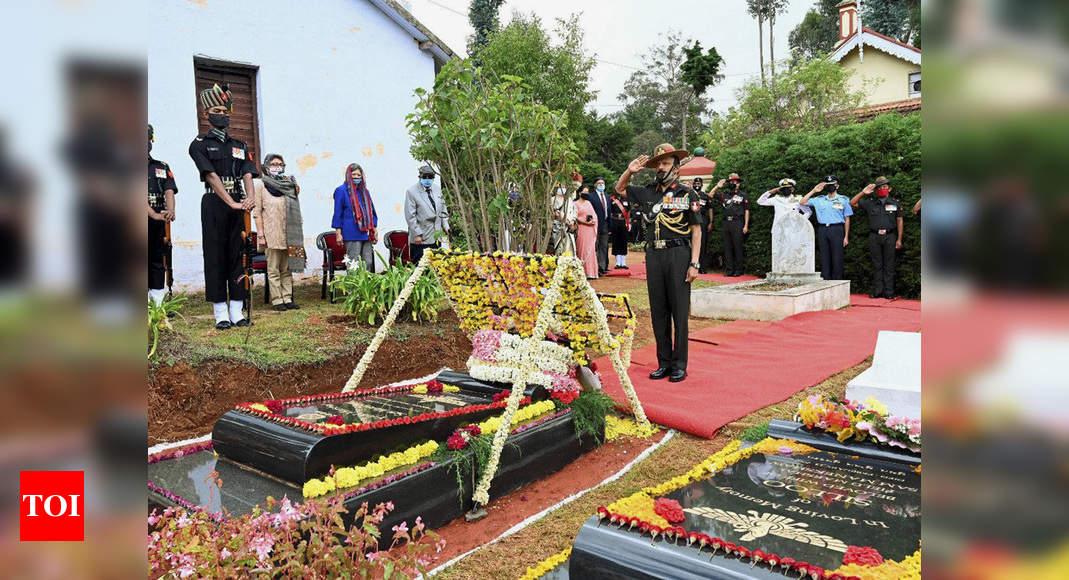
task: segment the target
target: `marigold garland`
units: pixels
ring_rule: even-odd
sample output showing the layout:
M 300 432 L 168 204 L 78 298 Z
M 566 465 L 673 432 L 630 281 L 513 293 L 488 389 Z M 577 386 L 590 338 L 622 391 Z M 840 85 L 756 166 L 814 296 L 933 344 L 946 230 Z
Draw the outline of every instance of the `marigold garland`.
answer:
M 537 580 L 558 566 L 567 561 L 573 548 L 569 547 L 564 550 L 546 559 L 532 567 L 528 567 L 524 575 L 520 577 L 520 580 Z
M 652 425 L 646 428 L 639 425 L 633 418 L 627 417 L 619 417 L 615 415 L 606 415 L 605 432 L 605 441 L 612 441 L 624 437 L 630 437 L 647 438 L 660 431 L 657 427 Z
M 337 469 L 333 474 L 322 478 L 307 480 L 302 489 L 305 498 L 315 498 L 336 491 L 354 487 L 366 480 L 378 477 L 401 466 L 413 465 L 434 453 L 438 448 L 438 443 L 434 441 L 429 441 L 412 446 L 402 451 L 398 451 L 361 465 Z

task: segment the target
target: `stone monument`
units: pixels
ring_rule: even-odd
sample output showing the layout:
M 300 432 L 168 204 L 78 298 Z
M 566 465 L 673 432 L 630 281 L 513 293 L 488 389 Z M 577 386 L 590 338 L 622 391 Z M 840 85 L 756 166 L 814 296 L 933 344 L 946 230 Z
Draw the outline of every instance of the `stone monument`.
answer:
M 781 212 L 777 210 L 777 215 L 772 226 L 772 271 L 765 276 L 768 283 L 807 283 L 821 281 L 820 275 L 815 270 L 815 239 L 813 226 L 807 218 L 793 209 Z
M 921 333 L 915 332 L 880 331 L 877 339 L 872 366 L 848 382 L 846 393 L 847 398 L 861 402 L 872 396 L 886 405 L 890 415 L 899 415 L 915 418 L 921 418 Z

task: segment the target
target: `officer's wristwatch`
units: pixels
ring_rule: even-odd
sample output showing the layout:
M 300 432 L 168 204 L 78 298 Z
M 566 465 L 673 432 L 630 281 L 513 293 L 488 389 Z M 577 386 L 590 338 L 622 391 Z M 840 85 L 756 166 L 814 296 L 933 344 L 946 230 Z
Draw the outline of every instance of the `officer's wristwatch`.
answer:
M 689 265 L 690 268 L 699 269 L 701 268 L 700 263 L 695 262 L 689 263 Z

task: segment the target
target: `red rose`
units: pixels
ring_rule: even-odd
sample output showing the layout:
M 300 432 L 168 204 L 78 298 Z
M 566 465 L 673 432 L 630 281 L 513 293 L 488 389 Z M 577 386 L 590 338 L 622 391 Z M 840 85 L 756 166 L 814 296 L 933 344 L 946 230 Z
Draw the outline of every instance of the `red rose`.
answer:
M 579 394 L 577 391 L 556 391 L 551 393 L 551 398 L 556 399 L 560 401 L 564 404 L 569 404 L 578 398 Z
M 493 402 L 496 403 L 503 401 L 507 399 L 509 395 L 509 391 L 500 391 L 493 396 Z
M 864 566 L 877 566 L 883 563 L 884 560 L 882 556 L 876 549 L 869 547 L 849 546 L 843 557 L 843 564 L 856 564 Z
M 327 419 L 326 423 L 333 425 L 344 425 L 345 422 L 341 415 L 333 415 Z
M 655 512 L 666 520 L 672 523 L 677 523 L 684 520 L 684 513 L 681 506 L 678 501 L 667 498 L 659 498 L 655 500 L 654 509 Z
M 460 450 L 466 447 L 468 442 L 460 433 L 455 433 L 447 439 L 447 445 L 449 449 L 454 450 Z
M 476 424 L 472 424 L 465 428 L 472 436 L 480 436 L 482 433 L 481 428 Z
M 268 408 L 270 412 L 274 414 L 278 414 L 282 413 L 286 409 L 285 405 L 281 403 L 281 401 L 272 399 L 274 400 L 268 400 L 264 402 L 264 406 Z
M 438 394 L 443 392 L 443 383 L 437 380 L 432 380 L 427 383 L 427 392 L 430 394 Z

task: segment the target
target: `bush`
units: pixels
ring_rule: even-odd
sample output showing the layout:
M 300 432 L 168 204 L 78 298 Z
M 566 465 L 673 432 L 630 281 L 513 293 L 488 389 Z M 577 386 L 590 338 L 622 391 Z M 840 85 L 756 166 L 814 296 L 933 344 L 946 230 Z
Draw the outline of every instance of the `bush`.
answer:
M 403 265 L 398 262 L 380 274 L 367 270 L 362 261 L 350 264 L 345 274 L 334 279 L 331 283 L 331 289 L 340 291 L 344 296 L 343 307 L 345 311 L 370 325 L 383 320 L 394 303 L 415 269 L 415 265 Z M 434 276 L 429 274 L 429 270 L 425 270 L 424 274 L 416 283 L 414 288 L 398 318 L 402 319 L 408 316 L 413 322 L 428 322 L 437 320 L 439 308 L 444 298 L 444 293 Z
M 897 254 L 895 290 L 898 295 L 918 299 L 921 293 L 920 274 L 921 233 L 920 222 L 910 211 L 920 195 L 921 161 L 921 119 L 919 114 L 886 114 L 864 123 L 844 125 L 822 130 L 788 135 L 779 134 L 751 140 L 721 153 L 716 161 L 720 178 L 737 171 L 742 178 L 742 187 L 751 199 L 750 233 L 746 241 L 746 273 L 760 276 L 771 270 L 771 227 L 774 215 L 774 208 L 755 205 L 756 200 L 764 191 L 775 187 L 780 178 L 789 177 L 798 181 L 797 191 L 803 195 L 825 175 L 832 174 L 839 176 L 841 193 L 850 198 L 881 174 L 891 181 L 893 195 L 902 202 L 904 210 L 903 248 Z M 872 273 L 867 240 L 869 231 L 868 218 L 856 212 L 851 224 L 850 242 L 845 255 L 844 276 L 852 281 L 851 292 L 866 293 L 872 286 Z M 721 211 L 715 213 L 715 227 L 709 238 L 711 258 L 714 264 L 722 264 Z M 819 249 L 815 260 L 819 270 Z

